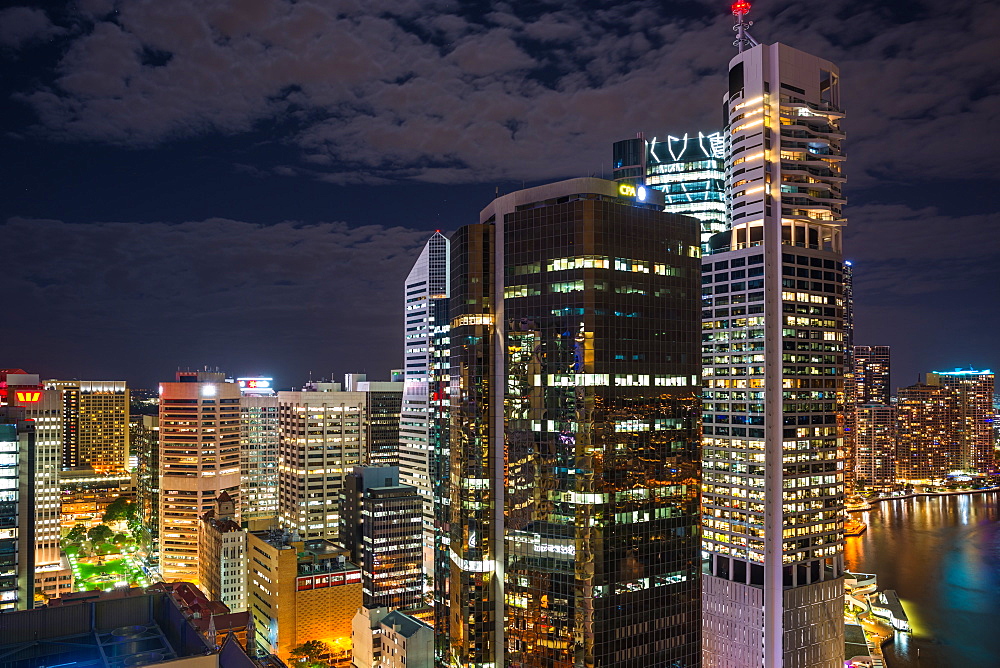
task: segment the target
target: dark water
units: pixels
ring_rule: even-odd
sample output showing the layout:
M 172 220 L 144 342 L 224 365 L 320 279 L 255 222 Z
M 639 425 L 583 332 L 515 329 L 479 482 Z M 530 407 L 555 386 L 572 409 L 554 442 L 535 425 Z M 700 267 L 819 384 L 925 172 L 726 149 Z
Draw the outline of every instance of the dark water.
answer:
M 862 537 L 847 537 L 846 560 L 849 570 L 877 574 L 880 589 L 896 589 L 915 631 L 909 635 L 897 633 L 894 642 L 884 646 L 887 668 L 1000 668 L 1000 527 L 997 492 L 940 497 L 919 497 L 879 504 L 875 509 L 861 514 L 870 527 Z

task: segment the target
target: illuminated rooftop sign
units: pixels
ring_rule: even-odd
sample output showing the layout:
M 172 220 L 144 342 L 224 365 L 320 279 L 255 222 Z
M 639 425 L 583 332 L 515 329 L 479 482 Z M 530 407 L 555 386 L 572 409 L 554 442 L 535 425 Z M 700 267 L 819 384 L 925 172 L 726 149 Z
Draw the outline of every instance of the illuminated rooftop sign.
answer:
M 16 397 L 19 402 L 26 403 L 35 403 L 39 401 L 41 397 L 41 391 L 22 391 L 18 390 L 16 393 Z
M 268 395 L 273 394 L 273 378 L 269 377 L 248 377 L 244 378 L 237 378 L 238 385 L 242 394 Z
M 639 201 L 643 202 L 647 200 L 648 192 L 646 186 L 637 186 L 625 183 L 619 184 L 618 191 L 620 196 L 633 197 Z

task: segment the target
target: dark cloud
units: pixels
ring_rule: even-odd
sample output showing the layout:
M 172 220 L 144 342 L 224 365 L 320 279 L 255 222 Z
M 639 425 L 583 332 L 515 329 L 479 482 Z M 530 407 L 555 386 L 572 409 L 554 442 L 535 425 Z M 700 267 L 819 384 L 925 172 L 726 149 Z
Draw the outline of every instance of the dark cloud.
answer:
M 0 10 L 0 48 L 18 49 L 32 42 L 49 38 L 60 34 L 64 31 L 55 26 L 42 10 L 26 7 L 14 7 Z
M 5 279 L 5 289 L 30 308 L 19 326 L 12 327 L 3 350 L 9 363 L 59 374 L 68 369 L 99 376 L 116 369 L 120 376 L 151 383 L 179 365 L 219 364 L 234 373 L 264 371 L 284 375 L 285 384 L 299 383 L 310 370 L 323 375 L 365 367 L 375 377 L 387 377 L 389 368 L 400 364 L 402 356 L 402 283 L 427 232 L 376 225 L 353 227 L 337 222 L 307 225 L 289 222 L 266 226 L 221 219 L 175 224 L 94 223 L 71 224 L 53 220 L 11 219 L 3 227 L 6 243 L 21 250 Z M 38 338 L 58 340 L 58 345 L 40 346 Z
M 581 162 L 596 166 L 606 159 L 608 141 L 643 129 L 651 133 L 692 129 L 716 122 L 721 75 L 731 54 L 727 15 L 712 3 L 626 2 L 608 5 L 497 4 L 489 14 L 475 15 L 457 3 L 319 2 L 184 0 L 167 3 L 124 3 L 112 14 L 104 6 L 79 17 L 89 28 L 75 32 L 48 83 L 17 92 L 36 112 L 46 133 L 140 147 L 207 133 L 241 133 L 268 119 L 292 119 L 298 129 L 284 140 L 299 148 L 303 163 L 320 178 L 336 182 L 374 182 L 396 178 L 440 182 L 471 182 L 495 179 L 541 179 L 578 173 Z M 775 0 L 755 4 L 758 38 L 782 41 L 824 55 L 842 66 L 849 115 L 853 185 L 870 187 L 876 179 L 948 178 L 968 163 L 993 179 L 1000 173 L 998 154 L 971 132 L 996 127 L 1000 105 L 994 35 L 1000 26 L 1000 6 L 969 0 L 916 6 L 904 22 L 887 5 L 840 0 L 819 4 Z M 18 10 L 47 21 L 39 10 Z

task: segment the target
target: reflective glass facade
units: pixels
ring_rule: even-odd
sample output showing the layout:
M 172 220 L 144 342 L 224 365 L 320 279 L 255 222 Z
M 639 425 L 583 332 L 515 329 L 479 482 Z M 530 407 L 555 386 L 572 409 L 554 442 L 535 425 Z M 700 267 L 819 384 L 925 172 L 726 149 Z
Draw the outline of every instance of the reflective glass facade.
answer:
M 700 475 L 696 290 L 700 255 L 696 220 L 663 213 L 661 203 L 642 204 L 618 195 L 616 184 L 597 179 L 577 179 L 504 196 L 483 211 L 484 224 L 462 228 L 453 239 L 452 380 L 452 626 L 451 665 L 561 666 L 700 666 L 698 483 Z

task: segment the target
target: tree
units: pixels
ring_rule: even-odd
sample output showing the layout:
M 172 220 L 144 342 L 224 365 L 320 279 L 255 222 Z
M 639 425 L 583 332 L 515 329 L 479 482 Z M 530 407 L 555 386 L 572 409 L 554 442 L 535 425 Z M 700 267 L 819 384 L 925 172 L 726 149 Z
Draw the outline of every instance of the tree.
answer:
M 66 540 L 73 542 L 79 542 L 83 540 L 87 537 L 87 528 L 84 524 L 78 523 L 70 530 L 66 536 Z
M 291 656 L 301 662 L 305 662 L 309 668 L 328 668 L 329 664 L 325 660 L 332 650 L 327 643 L 317 640 L 311 640 L 296 647 L 291 650 Z
M 100 524 L 88 530 L 87 537 L 95 546 L 100 543 L 108 541 L 115 533 L 105 524 Z
M 128 536 L 124 533 L 118 533 L 113 536 L 112 542 L 116 545 L 120 546 L 124 546 L 128 540 Z
M 136 505 L 133 500 L 120 496 L 109 504 L 102 518 L 102 522 L 107 523 L 123 520 L 130 520 L 135 519 L 137 512 Z

